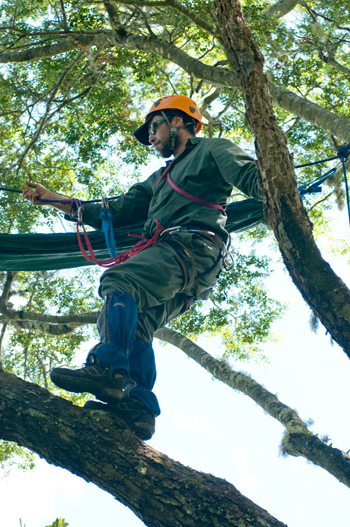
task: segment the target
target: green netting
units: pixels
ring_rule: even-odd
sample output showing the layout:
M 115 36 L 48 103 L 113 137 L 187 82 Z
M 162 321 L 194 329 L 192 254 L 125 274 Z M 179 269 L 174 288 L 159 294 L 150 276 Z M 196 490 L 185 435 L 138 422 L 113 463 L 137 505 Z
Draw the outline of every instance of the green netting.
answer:
M 0 271 L 38 271 L 71 268 L 92 265 L 83 258 L 80 251 L 76 233 L 48 234 L 0 234 Z M 263 203 L 252 199 L 248 199 L 240 202 L 231 203 L 227 209 L 228 218 L 226 228 L 230 232 L 236 232 L 244 230 L 263 220 Z M 144 224 L 136 224 L 131 226 L 117 229 L 114 232 L 118 253 L 128 250 L 137 242 L 137 238 L 131 237 L 127 234 L 141 234 Z M 106 247 L 104 235 L 101 231 L 91 231 L 89 236 L 95 255 L 98 260 L 106 259 L 110 257 Z

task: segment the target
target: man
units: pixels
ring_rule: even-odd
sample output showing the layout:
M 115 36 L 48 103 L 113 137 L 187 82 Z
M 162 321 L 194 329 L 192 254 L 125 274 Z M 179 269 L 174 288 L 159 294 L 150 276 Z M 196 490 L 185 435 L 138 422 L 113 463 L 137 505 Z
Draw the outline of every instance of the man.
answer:
M 127 226 L 140 221 L 145 221 L 143 236 L 151 241 L 148 247 L 123 263 L 107 270 L 101 277 L 99 292 L 105 303 L 98 319 L 100 342 L 89 352 L 85 367 L 78 369 L 56 368 L 51 371 L 51 379 L 58 386 L 69 391 L 93 393 L 102 402 L 88 401 L 86 407 L 113 411 L 125 419 L 138 437 L 148 439 L 154 434 L 155 419 L 160 413 L 158 402 L 152 390 L 156 376 L 156 370 L 152 342 L 154 332 L 185 311 L 198 299 L 207 299 L 220 274 L 227 239 L 225 210 L 234 186 L 250 197 L 261 199 L 255 161 L 237 146 L 225 139 L 208 139 L 195 137 L 201 128 L 201 116 L 195 102 L 188 97 L 175 95 L 157 100 L 148 113 L 144 124 L 133 133 L 143 145 L 150 145 L 164 158 L 174 157 L 167 167 L 158 170 L 145 181 L 132 186 L 126 194 L 110 205 L 115 227 Z M 36 199 L 58 199 L 62 197 L 38 184 L 28 183 L 23 196 L 34 204 L 42 204 Z M 101 228 L 100 205 L 85 204 L 83 222 L 95 228 Z M 69 215 L 69 205 L 52 204 Z

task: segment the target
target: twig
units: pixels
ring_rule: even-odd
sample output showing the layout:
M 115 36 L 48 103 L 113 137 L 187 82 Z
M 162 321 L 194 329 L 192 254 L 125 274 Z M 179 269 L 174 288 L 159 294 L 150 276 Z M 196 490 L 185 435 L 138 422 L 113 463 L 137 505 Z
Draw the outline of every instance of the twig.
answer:
M 63 21 L 63 25 L 64 29 L 68 31 L 69 29 L 66 14 L 63 0 L 60 0 L 60 4 L 62 13 Z
M 126 5 L 137 6 L 144 7 L 142 6 L 155 7 L 171 7 L 177 10 L 183 14 L 196 25 L 207 31 L 209 33 L 219 38 L 220 34 L 219 30 L 213 25 L 209 23 L 194 11 L 188 8 L 181 3 L 177 0 L 155 0 L 151 1 L 147 0 L 120 0 L 117 2 Z
M 42 131 L 43 130 L 49 115 L 51 106 L 56 95 L 68 74 L 72 70 L 82 57 L 85 53 L 85 51 L 81 50 L 67 68 L 63 71 L 54 87 L 53 87 L 51 95 L 47 103 L 46 110 L 43 116 L 40 121 L 39 125 L 31 140 L 20 157 L 17 164 L 17 173 L 21 167 L 26 156 L 35 143 L 37 142 Z
M 307 212 L 309 213 L 312 209 L 321 203 L 327 200 L 331 195 L 335 193 L 335 190 L 334 190 L 331 192 L 326 196 L 322 199 L 315 203 L 309 208 Z

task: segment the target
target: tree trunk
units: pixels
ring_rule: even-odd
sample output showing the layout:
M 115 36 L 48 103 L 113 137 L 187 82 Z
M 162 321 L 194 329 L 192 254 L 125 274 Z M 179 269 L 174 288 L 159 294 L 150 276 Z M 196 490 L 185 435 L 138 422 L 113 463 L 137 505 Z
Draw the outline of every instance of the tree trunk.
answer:
M 222 479 L 190 469 L 156 451 L 135 437 L 122 420 L 101 411 L 93 411 L 74 406 L 67 400 L 51 395 L 48 391 L 5 372 L 0 372 L 0 438 L 13 441 L 32 450 L 51 463 L 64 468 L 107 491 L 128 507 L 149 527 L 203 527 L 207 526 L 214 527 L 287 527 L 242 495 L 233 485 Z
M 225 36 L 225 48 L 228 60 L 239 78 L 246 107 L 246 117 L 257 140 L 258 148 L 257 153 L 261 172 L 262 184 L 266 200 L 266 217 L 275 234 L 285 264 L 295 284 L 305 300 L 310 306 L 334 339 L 350 358 L 350 292 L 344 283 L 333 271 L 327 262 L 323 260 L 312 235 L 312 227 L 298 191 L 292 158 L 288 151 L 286 136 L 277 124 L 273 111 L 271 97 L 266 76 L 263 72 L 263 56 L 251 37 L 251 33 L 244 20 L 239 0 L 213 0 L 219 22 Z

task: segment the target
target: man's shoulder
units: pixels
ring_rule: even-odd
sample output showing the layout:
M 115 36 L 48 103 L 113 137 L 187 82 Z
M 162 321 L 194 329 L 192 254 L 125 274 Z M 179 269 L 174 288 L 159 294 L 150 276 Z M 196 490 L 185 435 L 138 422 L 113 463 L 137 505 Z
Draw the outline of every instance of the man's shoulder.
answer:
M 194 156 L 199 155 L 203 156 L 208 155 L 214 155 L 214 156 L 223 154 L 236 151 L 237 146 L 233 142 L 227 139 L 223 138 L 209 138 L 195 137 L 189 139 L 189 146 L 196 147 L 192 151 Z
M 204 148 L 208 148 L 208 149 L 213 147 L 220 146 L 224 147 L 225 146 L 231 146 L 235 144 L 231 141 L 225 138 L 213 138 L 197 137 L 193 137 L 195 138 L 190 138 L 189 141 L 192 145 L 196 144 L 200 147 Z

